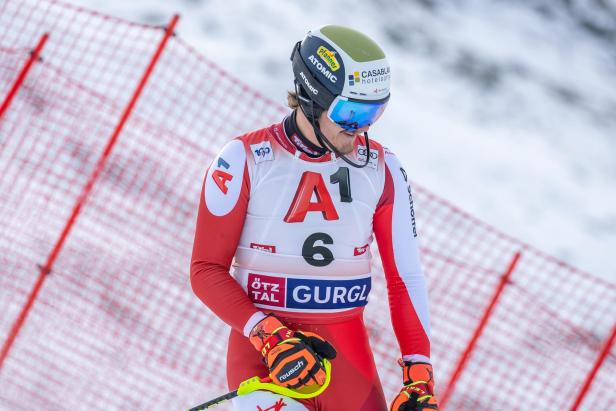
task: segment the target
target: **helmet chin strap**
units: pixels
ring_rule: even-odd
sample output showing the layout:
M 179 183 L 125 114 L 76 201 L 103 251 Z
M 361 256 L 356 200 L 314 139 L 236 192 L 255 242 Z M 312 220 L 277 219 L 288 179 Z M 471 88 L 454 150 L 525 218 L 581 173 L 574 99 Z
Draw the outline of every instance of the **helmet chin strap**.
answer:
M 299 106 L 304 115 L 311 123 L 317 140 L 321 146 L 329 150 L 348 164 L 356 168 L 363 168 L 369 163 L 371 151 L 370 150 L 368 133 L 364 131 L 364 139 L 367 153 L 365 162 L 362 164 L 353 162 L 340 152 L 323 134 L 320 129 L 320 127 L 315 110 L 315 104 L 313 100 L 301 96 L 298 83 L 295 81 L 295 87 L 297 98 L 305 102 L 310 104 L 310 115 L 307 114 L 300 101 Z

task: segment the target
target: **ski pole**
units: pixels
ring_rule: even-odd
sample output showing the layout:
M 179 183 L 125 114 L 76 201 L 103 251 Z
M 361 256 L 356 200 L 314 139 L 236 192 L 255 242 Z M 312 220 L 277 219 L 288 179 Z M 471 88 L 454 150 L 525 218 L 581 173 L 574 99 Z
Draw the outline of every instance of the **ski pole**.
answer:
M 268 391 L 288 397 L 292 398 L 301 399 L 313 398 L 321 394 L 329 385 L 331 378 L 331 364 L 327 359 L 323 359 L 322 361 L 326 374 L 326 379 L 323 385 L 313 385 L 294 390 L 289 388 L 283 387 L 273 383 L 270 377 L 261 378 L 257 376 L 248 379 L 242 382 L 237 390 L 228 393 L 189 409 L 188 411 L 200 411 L 211 408 L 218 405 L 223 402 L 239 396 L 246 395 L 258 390 Z
M 225 401 L 229 400 L 238 396 L 238 390 L 235 390 L 223 395 L 204 403 L 189 409 L 188 411 L 199 411 L 211 408 Z

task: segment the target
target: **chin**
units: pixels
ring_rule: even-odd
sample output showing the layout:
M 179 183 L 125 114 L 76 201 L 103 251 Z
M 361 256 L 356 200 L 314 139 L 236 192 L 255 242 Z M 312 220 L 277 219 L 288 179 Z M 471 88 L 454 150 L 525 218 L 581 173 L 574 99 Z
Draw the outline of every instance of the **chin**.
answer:
M 341 154 L 346 155 L 352 153 L 354 150 L 354 145 L 352 144 L 348 144 L 350 145 L 345 145 L 341 147 L 337 147 L 338 150 Z

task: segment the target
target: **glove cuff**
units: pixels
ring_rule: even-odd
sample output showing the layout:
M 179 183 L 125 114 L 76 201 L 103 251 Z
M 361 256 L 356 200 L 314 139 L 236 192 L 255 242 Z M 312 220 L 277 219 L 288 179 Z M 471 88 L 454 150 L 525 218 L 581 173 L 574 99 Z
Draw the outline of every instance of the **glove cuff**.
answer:
M 260 351 L 264 358 L 266 357 L 268 352 L 279 343 L 293 337 L 294 332 L 287 327 L 276 317 L 270 314 L 263 319 L 254 326 L 249 335 L 249 339 L 257 351 Z
M 433 372 L 431 364 L 423 362 L 409 362 L 399 358 L 398 363 L 402 367 L 403 377 L 403 385 L 408 386 L 417 383 L 425 383 L 430 394 L 433 394 L 434 379 L 433 378 Z

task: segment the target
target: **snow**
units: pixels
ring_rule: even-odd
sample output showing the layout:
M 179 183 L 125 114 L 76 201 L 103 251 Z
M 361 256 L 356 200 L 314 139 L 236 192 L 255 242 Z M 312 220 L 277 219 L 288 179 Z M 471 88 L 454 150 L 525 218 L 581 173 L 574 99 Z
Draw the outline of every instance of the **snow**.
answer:
M 177 32 L 212 61 L 273 100 L 284 104 L 286 91 L 291 88 L 290 49 L 312 27 L 333 22 L 361 29 L 382 45 L 392 64 L 393 86 L 391 103 L 379 124 L 373 127 L 372 135 L 399 155 L 414 181 L 500 229 L 586 271 L 616 281 L 616 271 L 611 262 L 616 243 L 616 55 L 612 43 L 583 28 L 576 17 L 555 2 L 470 0 L 455 2 L 429 0 L 410 2 L 399 0 L 348 1 L 274 2 L 203 0 L 131 1 L 111 0 L 69 0 L 73 3 L 135 21 L 164 24 L 175 11 L 182 15 Z M 614 23 L 607 14 L 595 11 L 596 3 L 575 1 L 574 11 L 585 10 L 581 17 L 595 15 L 602 27 Z M 616 8 L 612 0 L 604 6 Z

